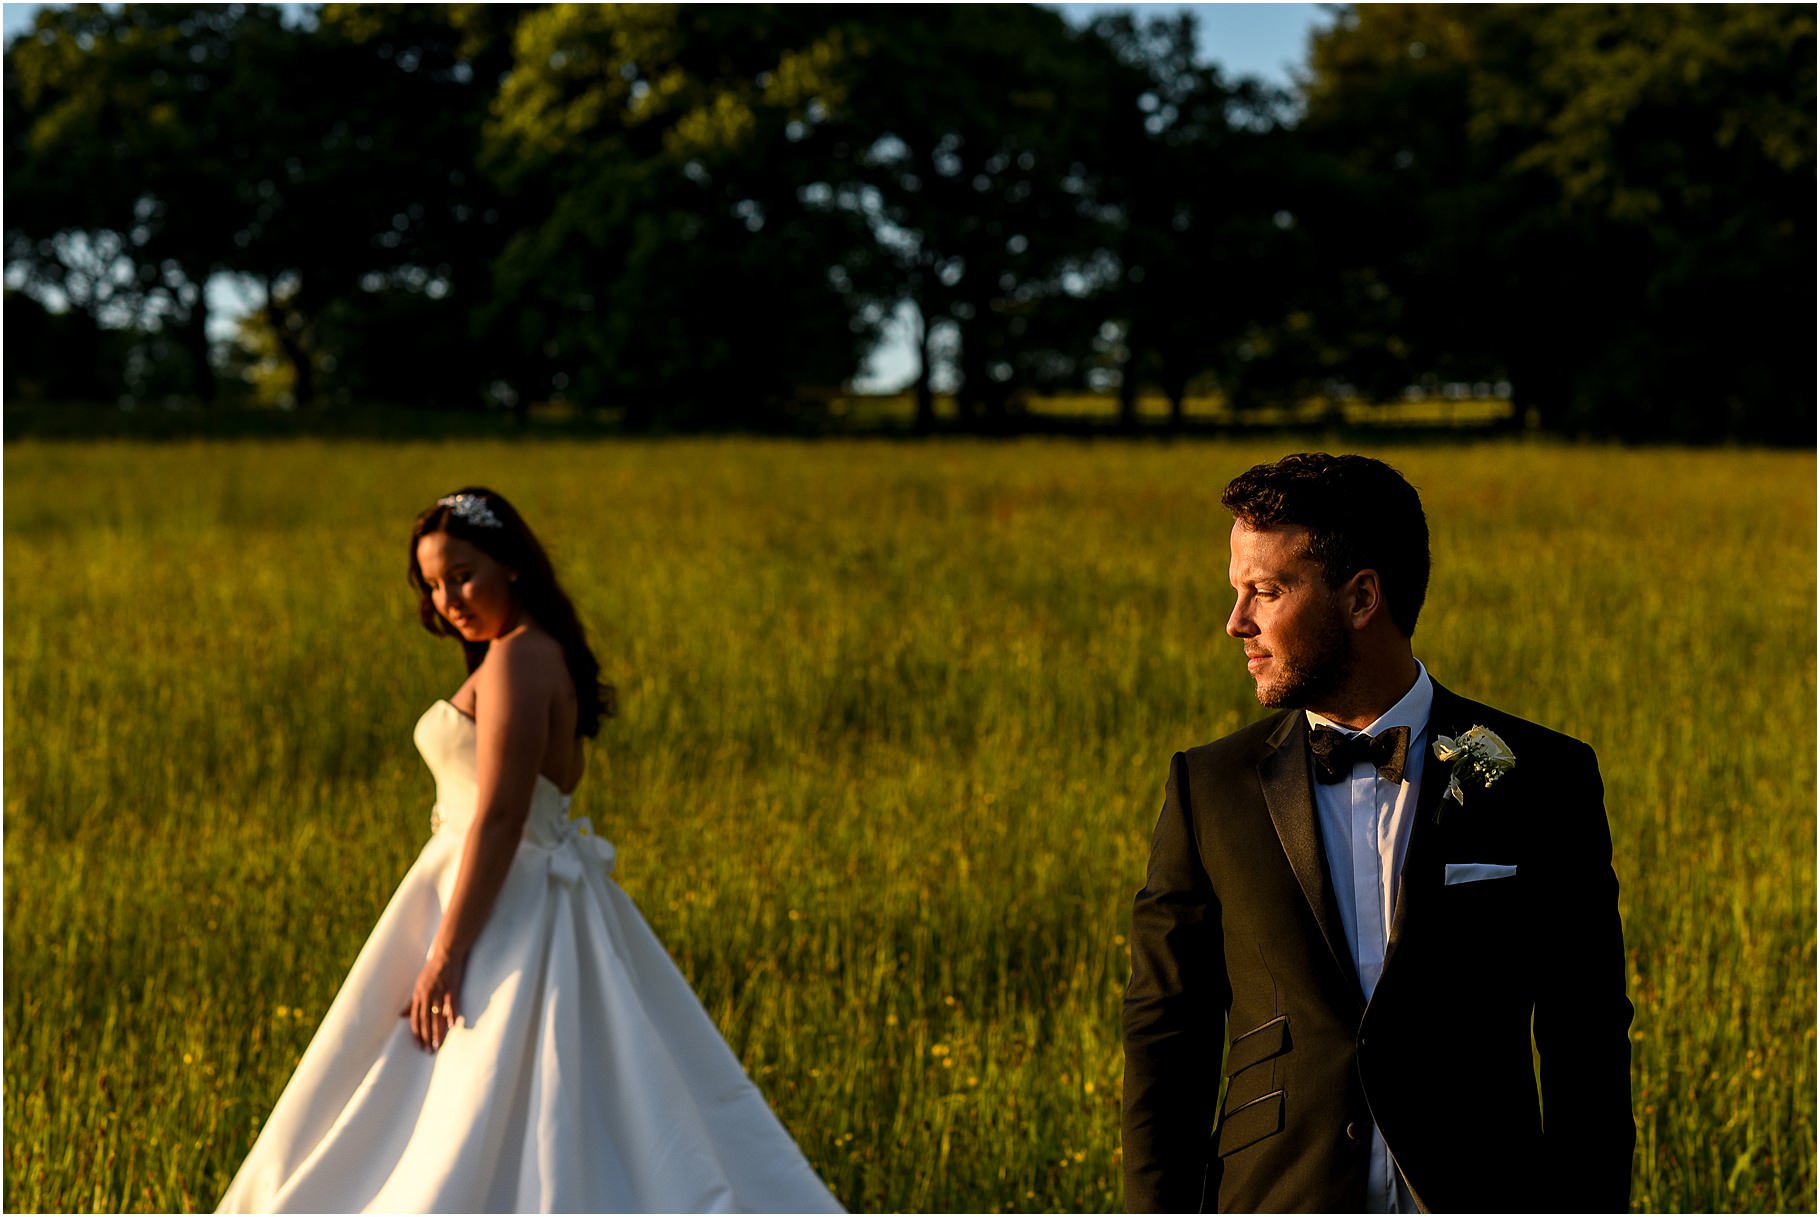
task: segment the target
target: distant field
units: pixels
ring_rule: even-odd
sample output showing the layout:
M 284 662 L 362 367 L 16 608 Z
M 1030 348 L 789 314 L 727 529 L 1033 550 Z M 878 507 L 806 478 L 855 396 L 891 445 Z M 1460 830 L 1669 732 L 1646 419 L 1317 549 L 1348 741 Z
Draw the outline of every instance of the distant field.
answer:
M 702 442 L 10 443 L 5 470 L 5 1209 L 212 1209 L 393 887 L 425 837 L 433 787 L 409 740 L 420 711 L 462 679 L 456 649 L 419 631 L 403 577 L 409 520 L 439 492 L 479 480 L 510 494 L 550 544 L 622 697 L 575 805 L 620 846 L 620 877 L 835 1194 L 853 1210 L 1117 1210 L 1120 998 L 1127 970 L 1124 935 L 1172 751 L 1224 734 L 1259 714 L 1223 619 L 1230 608 L 1220 487 L 1237 470 L 1286 449 L 1254 444 Z M 1376 449 L 1422 488 L 1434 528 L 1436 572 L 1417 650 L 1444 684 L 1593 742 L 1604 765 L 1635 998 L 1636 1207 L 1651 1210 L 1811 1210 L 1815 1201 L 1815 456 L 1483 445 Z
M 434 437 L 478 441 L 494 438 L 599 439 L 624 436 L 625 413 L 617 408 L 586 408 L 564 401 L 533 403 L 522 420 L 506 410 L 441 410 L 335 405 L 299 410 L 218 403 L 207 408 L 195 402 L 63 403 L 24 401 L 5 404 L 5 433 L 14 440 L 293 438 L 365 439 L 388 442 Z M 1343 428 L 1365 436 L 1439 434 L 1466 439 L 1512 428 L 1515 405 L 1483 385 L 1453 385 L 1453 393 L 1385 403 L 1314 398 L 1293 405 L 1234 410 L 1220 395 L 1189 396 L 1184 402 L 1184 430 L 1233 437 L 1271 431 Z M 782 415 L 753 414 L 746 421 L 756 429 L 795 428 L 798 435 L 860 437 L 909 433 L 915 427 L 915 403 L 911 394 L 811 393 Z M 1029 397 L 1003 426 L 1022 434 L 1104 434 L 1118 431 L 1118 401 L 1109 395 L 1081 393 Z M 988 424 L 964 419 L 952 396 L 937 395 L 933 403 L 937 434 L 977 432 Z M 1144 433 L 1163 434 L 1171 421 L 1168 401 L 1149 393 L 1137 401 L 1138 427 Z
M 1190 422 L 1261 427 L 1302 427 L 1340 422 L 1350 426 L 1474 430 L 1511 420 L 1515 406 L 1509 396 L 1497 397 L 1487 385 L 1453 386 L 1456 396 L 1441 395 L 1379 404 L 1362 400 L 1312 399 L 1293 406 L 1256 408 L 1243 412 L 1235 411 L 1221 395 L 1195 395 L 1184 398 L 1183 415 Z M 830 416 L 849 425 L 909 425 L 914 418 L 914 400 L 909 394 L 836 396 L 828 402 Z M 1025 404 L 1029 414 L 1037 418 L 1113 421 L 1119 412 L 1114 395 L 1081 393 L 1035 396 Z M 1167 399 L 1157 394 L 1142 394 L 1136 402 L 1140 424 L 1150 428 L 1168 421 L 1170 409 Z M 959 417 L 953 398 L 939 394 L 933 403 L 938 420 Z

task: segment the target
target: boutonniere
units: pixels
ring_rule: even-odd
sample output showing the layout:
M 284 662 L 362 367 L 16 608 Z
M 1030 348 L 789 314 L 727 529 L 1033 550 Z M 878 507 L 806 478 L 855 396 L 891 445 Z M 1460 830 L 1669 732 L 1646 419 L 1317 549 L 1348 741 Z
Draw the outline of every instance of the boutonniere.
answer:
M 1438 734 L 1432 746 L 1438 760 L 1453 765 L 1445 795 L 1464 805 L 1463 775 L 1482 788 L 1488 788 L 1516 765 L 1514 754 L 1506 743 L 1488 727 L 1475 724 L 1456 738 Z M 1440 821 L 1444 803 L 1437 807 L 1435 821 Z

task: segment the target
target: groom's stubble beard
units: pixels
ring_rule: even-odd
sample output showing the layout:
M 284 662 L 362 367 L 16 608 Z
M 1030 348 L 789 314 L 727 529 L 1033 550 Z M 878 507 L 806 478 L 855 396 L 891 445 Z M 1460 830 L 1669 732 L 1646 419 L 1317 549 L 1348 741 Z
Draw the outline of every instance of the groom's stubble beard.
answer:
M 1355 665 L 1348 634 L 1338 614 L 1324 619 L 1320 630 L 1302 642 L 1294 656 L 1273 652 L 1278 673 L 1268 682 L 1259 682 L 1254 690 L 1261 705 L 1268 708 L 1313 708 L 1349 683 Z

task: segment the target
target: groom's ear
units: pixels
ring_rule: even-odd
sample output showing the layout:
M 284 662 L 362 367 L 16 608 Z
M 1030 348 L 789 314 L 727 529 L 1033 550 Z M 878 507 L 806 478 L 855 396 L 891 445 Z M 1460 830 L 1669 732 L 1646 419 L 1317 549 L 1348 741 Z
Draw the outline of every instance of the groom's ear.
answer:
M 1356 572 L 1341 590 L 1342 600 L 1350 628 L 1360 631 L 1367 629 L 1377 617 L 1386 611 L 1378 572 L 1373 569 L 1367 568 Z

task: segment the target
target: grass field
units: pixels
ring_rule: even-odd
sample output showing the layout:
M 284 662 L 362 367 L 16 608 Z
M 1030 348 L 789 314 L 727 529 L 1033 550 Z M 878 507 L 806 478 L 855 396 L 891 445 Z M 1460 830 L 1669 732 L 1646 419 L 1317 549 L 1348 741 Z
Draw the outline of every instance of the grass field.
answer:
M 212 1208 L 426 829 L 433 788 L 409 741 L 417 714 L 462 679 L 457 650 L 419 631 L 403 577 L 408 523 L 433 496 L 473 479 L 510 494 L 549 543 L 622 695 L 574 808 L 620 845 L 620 877 L 837 1197 L 860 1210 L 1106 1210 L 1118 1208 L 1119 1003 L 1126 972 L 1124 933 L 1171 755 L 1259 715 L 1226 618 L 1224 481 L 1284 444 L 736 442 L 11 444 L 5 450 L 5 1209 Z M 1815 461 L 1813 455 L 1512 446 L 1382 449 L 1425 493 L 1437 566 L 1416 649 L 1446 685 L 1587 739 L 1602 755 L 1630 955 L 1638 1147 L 1633 1203 L 1643 1210 L 1811 1210 L 1815 1197 Z
M 1380 403 L 1360 400 L 1332 401 L 1314 397 L 1292 406 L 1265 406 L 1238 412 L 1220 396 L 1188 396 L 1183 403 L 1186 422 L 1257 428 L 1320 427 L 1337 420 L 1351 427 L 1402 428 L 1479 428 L 1511 421 L 1515 407 L 1511 399 L 1492 396 L 1487 385 L 1479 385 L 1480 395 L 1440 396 Z M 852 426 L 908 429 L 913 424 L 915 405 L 911 393 L 886 395 L 842 395 L 831 398 L 826 405 L 831 419 Z M 1113 422 L 1119 413 L 1115 396 L 1083 393 L 1035 395 L 1022 403 L 1030 419 Z M 1156 394 L 1142 394 L 1136 403 L 1139 425 L 1153 427 L 1168 421 L 1171 409 L 1166 398 Z M 933 404 L 937 421 L 957 420 L 960 411 L 951 396 L 937 395 Z

